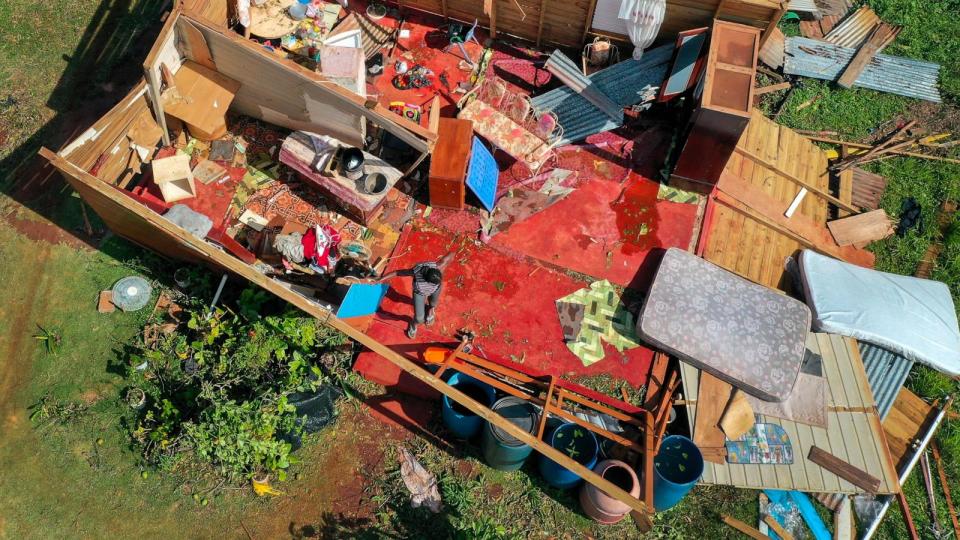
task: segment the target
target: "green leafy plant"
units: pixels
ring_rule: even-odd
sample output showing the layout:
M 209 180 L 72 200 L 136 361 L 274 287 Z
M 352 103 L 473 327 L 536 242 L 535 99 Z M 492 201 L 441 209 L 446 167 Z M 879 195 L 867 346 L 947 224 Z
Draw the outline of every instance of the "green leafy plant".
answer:
M 247 479 L 263 473 L 276 474 L 282 481 L 286 476 L 286 470 L 293 461 L 291 442 L 302 435 L 301 422 L 289 398 L 290 394 L 315 392 L 322 384 L 338 382 L 321 361 L 347 341 L 343 335 L 298 312 L 264 313 L 267 298 L 251 288 L 240 293 L 236 306 L 226 302 L 211 312 L 206 302 L 191 300 L 185 301 L 183 322 L 175 333 L 163 336 L 156 345 L 137 347 L 128 354 L 128 378 L 132 387 L 142 389 L 146 395 L 146 404 L 134 412 L 130 433 L 147 463 L 162 468 L 173 467 L 189 455 L 211 465 L 226 478 L 233 480 Z
M 44 345 L 46 353 L 51 354 L 57 354 L 60 350 L 62 343 L 62 337 L 59 332 L 53 329 L 41 327 L 38 323 L 37 326 L 40 332 L 32 337 Z

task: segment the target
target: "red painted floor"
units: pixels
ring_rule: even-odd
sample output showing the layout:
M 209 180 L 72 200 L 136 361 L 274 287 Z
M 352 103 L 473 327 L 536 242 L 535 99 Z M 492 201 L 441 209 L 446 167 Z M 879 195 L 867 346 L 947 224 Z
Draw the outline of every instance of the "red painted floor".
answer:
M 454 249 L 458 255 L 447 271 L 436 323 L 433 327 L 421 326 L 416 339 L 411 341 L 403 334 L 412 315 L 410 278 L 396 278 L 368 334 L 402 354 L 414 359 L 429 345 L 443 344 L 454 345 L 456 330 L 467 327 L 477 334 L 478 353 L 485 357 L 516 361 L 534 370 L 569 378 L 606 373 L 636 386 L 644 383 L 653 351 L 643 348 L 633 349 L 622 354 L 608 346 L 603 360 L 587 368 L 564 345 L 556 313 L 555 300 L 588 284 L 524 259 L 514 258 L 492 248 L 442 231 L 421 229 L 416 226 L 405 230 L 395 253 L 403 254 L 389 264 L 388 271 L 408 267 L 425 260 L 433 260 Z M 354 368 L 377 382 L 420 395 L 429 396 L 417 382 L 401 376 L 399 369 L 373 353 L 364 352 Z
M 688 247 L 696 217 L 696 206 L 657 201 L 657 176 L 670 143 L 670 128 L 664 121 L 630 114 L 629 127 L 588 137 L 586 141 L 558 149 L 557 167 L 573 171 L 563 184 L 576 189 L 562 201 L 493 238 L 487 246 L 477 242 L 482 214 L 476 207 L 461 211 L 433 209 L 431 217 L 405 229 L 387 270 L 408 267 L 418 262 L 435 259 L 452 249 L 459 253 L 447 274 L 437 322 L 433 327 L 421 327 L 416 340 L 408 340 L 403 332 L 412 316 L 409 278 L 397 278 L 367 334 L 414 360 L 428 345 L 455 345 L 456 330 L 466 327 L 477 333 L 478 354 L 491 358 L 519 361 L 533 370 L 568 377 L 606 373 L 634 385 L 644 384 L 653 352 L 643 347 L 621 354 L 607 345 L 605 359 L 587 368 L 563 343 L 554 301 L 601 278 L 642 291 L 657 264 L 661 247 Z M 429 105 L 435 94 L 441 96 L 442 116 L 455 116 L 462 94 L 454 91 L 470 74 L 457 66 L 463 60 L 458 49 L 443 52 L 447 37 L 435 28 L 444 22 L 439 18 L 408 10 L 404 27 L 412 33 L 385 62 L 385 70 L 373 83 L 382 105 L 397 101 L 422 106 L 421 125 L 426 126 Z M 522 46 L 497 43 L 486 74 L 499 76 L 520 93 L 540 92 L 560 84 L 542 67 L 547 55 Z M 358 358 L 354 368 L 369 378 L 403 392 L 433 399 L 437 394 L 375 353 L 363 352 Z M 501 171 L 498 196 L 515 187 L 538 189 L 547 176 L 532 177 L 530 171 L 499 151 L 495 154 Z M 400 91 L 393 84 L 397 59 L 410 66 L 423 65 L 433 72 L 431 86 Z M 471 42 L 465 46 L 473 59 L 478 59 L 483 47 Z M 398 22 L 388 17 L 379 22 L 393 28 Z M 477 37 L 482 44 L 488 36 L 478 28 Z M 447 84 L 441 82 L 439 74 L 444 73 Z M 587 275 L 582 282 L 575 274 Z

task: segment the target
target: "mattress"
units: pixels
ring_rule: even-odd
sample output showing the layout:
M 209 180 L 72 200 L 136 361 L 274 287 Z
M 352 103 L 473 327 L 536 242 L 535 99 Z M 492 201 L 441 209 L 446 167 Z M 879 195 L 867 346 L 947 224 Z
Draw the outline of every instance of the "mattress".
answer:
M 781 402 L 788 398 L 797 380 L 804 355 L 806 337 L 811 323 L 811 312 L 805 304 L 773 290 L 753 283 L 683 250 L 671 248 L 666 251 L 644 304 L 638 324 L 638 335 L 650 344 L 763 400 Z
M 877 345 L 913 361 L 924 363 L 951 376 L 960 376 L 960 332 L 954 303 L 947 285 L 936 281 L 882 272 L 846 263 L 805 249 L 798 258 L 806 300 L 814 314 L 814 330 L 853 337 L 860 341 Z

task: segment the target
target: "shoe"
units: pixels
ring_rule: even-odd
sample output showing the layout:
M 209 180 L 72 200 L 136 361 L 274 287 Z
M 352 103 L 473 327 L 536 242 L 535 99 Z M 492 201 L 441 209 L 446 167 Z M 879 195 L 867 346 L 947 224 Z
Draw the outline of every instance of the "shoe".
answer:
M 435 322 L 435 318 L 436 319 L 434 310 L 431 310 L 427 316 L 425 322 L 426 326 L 430 326 Z
M 414 325 L 409 325 L 406 331 L 406 335 L 409 339 L 413 339 L 416 337 L 417 331 L 417 327 Z

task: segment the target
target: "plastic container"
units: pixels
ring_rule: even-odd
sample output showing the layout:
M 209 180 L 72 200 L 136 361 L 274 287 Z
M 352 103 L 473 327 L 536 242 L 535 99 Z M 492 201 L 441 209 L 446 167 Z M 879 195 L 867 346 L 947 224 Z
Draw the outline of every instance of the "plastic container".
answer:
M 654 460 L 653 499 L 655 510 L 659 512 L 673 507 L 689 492 L 699 479 L 704 469 L 704 462 L 702 454 L 694 443 L 686 437 L 678 435 L 671 435 L 663 439 L 658 453 Z
M 482 449 L 486 462 L 493 468 L 506 471 L 518 470 L 522 467 L 525 461 L 532 451 L 531 447 L 513 437 L 500 428 L 487 422 L 482 431 Z M 532 435 L 536 433 L 539 415 L 534 405 L 518 397 L 510 396 L 499 399 L 492 407 L 493 411 Z
M 309 1 L 305 2 L 301 1 L 294 2 L 289 6 L 288 11 L 289 16 L 293 19 L 298 21 L 303 20 L 306 16 L 307 11 L 307 7 L 310 2 Z
M 548 436 L 547 441 L 554 448 L 566 454 L 590 470 L 596 465 L 599 453 L 599 445 L 596 438 L 592 432 L 576 424 L 570 423 L 564 423 L 558 427 Z M 539 462 L 539 470 L 546 482 L 552 486 L 561 489 L 567 489 L 575 487 L 583 478 L 541 454 Z
M 587 483 L 581 488 L 579 497 L 582 510 L 591 518 L 601 523 L 608 524 L 616 523 L 623 519 L 631 510 L 629 506 L 608 495 L 591 484 Z M 598 463 L 593 469 L 595 473 L 626 491 L 633 497 L 639 497 L 640 491 L 640 482 L 635 472 L 627 463 L 617 460 L 606 460 Z
M 462 439 L 468 439 L 473 437 L 483 428 L 484 420 L 444 394 L 442 401 L 442 418 L 445 426 L 456 437 Z M 455 372 L 447 381 L 447 383 L 485 406 L 490 407 L 495 400 L 495 392 L 493 388 L 471 377 Z

